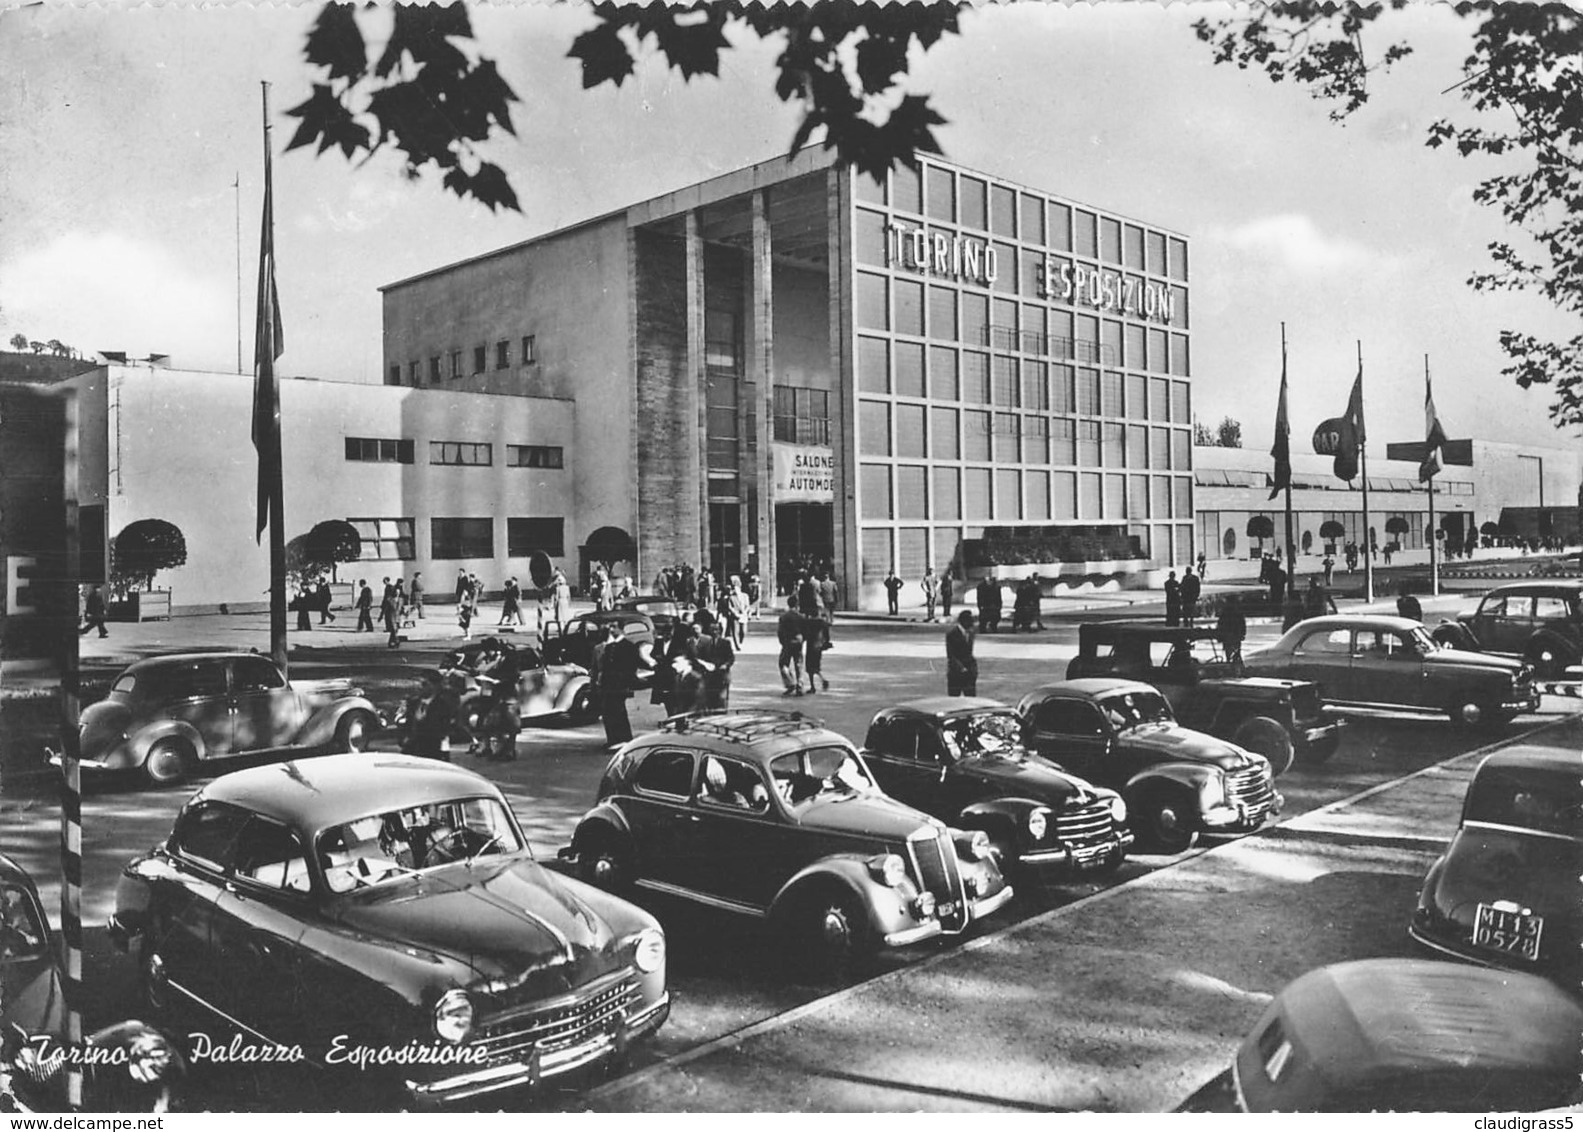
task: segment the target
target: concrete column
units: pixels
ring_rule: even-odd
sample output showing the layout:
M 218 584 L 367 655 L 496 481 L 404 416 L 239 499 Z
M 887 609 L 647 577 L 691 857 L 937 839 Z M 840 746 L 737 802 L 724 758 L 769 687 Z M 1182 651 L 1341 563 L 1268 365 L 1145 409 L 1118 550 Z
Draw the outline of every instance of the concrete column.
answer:
M 833 168 L 826 172 L 828 299 L 831 370 L 834 380 L 831 442 L 835 464 L 833 515 L 833 562 L 839 578 L 839 597 L 844 608 L 858 608 L 861 580 L 858 543 L 856 492 L 859 475 L 855 436 L 856 402 L 853 273 L 852 218 L 852 173 Z
M 768 220 L 766 190 L 759 190 L 752 195 L 752 237 L 749 296 L 753 352 L 749 362 L 757 387 L 757 419 L 754 443 L 758 489 L 757 527 L 751 534 L 757 545 L 761 593 L 772 599 L 776 591 L 776 557 L 773 484 L 773 408 L 774 404 L 772 236 Z
M 691 469 L 698 509 L 697 522 L 691 531 L 683 533 L 682 546 L 693 544 L 686 560 L 697 567 L 706 563 L 709 540 L 709 525 L 707 463 L 707 413 L 704 328 L 705 306 L 705 280 L 703 247 L 696 210 L 690 210 L 686 216 L 687 365 L 688 369 L 687 387 L 692 403 L 691 418 L 696 421 L 696 432 L 692 448 L 693 464 Z

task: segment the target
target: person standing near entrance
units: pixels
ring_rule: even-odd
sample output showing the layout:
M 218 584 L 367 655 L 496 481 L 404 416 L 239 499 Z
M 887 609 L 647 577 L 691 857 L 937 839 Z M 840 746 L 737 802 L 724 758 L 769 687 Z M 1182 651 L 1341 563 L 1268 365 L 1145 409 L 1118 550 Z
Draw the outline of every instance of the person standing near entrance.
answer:
M 1166 619 L 1167 625 L 1174 626 L 1179 624 L 1181 615 L 1181 585 L 1174 570 L 1170 570 L 1164 586 Z
M 948 630 L 945 640 L 947 667 L 947 695 L 952 696 L 977 696 L 976 684 L 978 675 L 978 666 L 974 652 L 975 636 L 975 616 L 972 610 L 965 609 L 960 612 L 956 624 Z
M 926 611 L 926 620 L 932 623 L 935 619 L 935 609 L 939 591 L 939 583 L 931 567 L 927 567 L 921 583 L 924 592 Z
M 1198 605 L 1201 592 L 1201 582 L 1190 565 L 1184 569 L 1184 576 L 1181 583 L 1181 602 L 1183 623 L 1190 627 L 1195 625 L 1198 612 Z
M 951 572 L 948 568 L 942 575 L 940 581 L 940 591 L 942 614 L 945 618 L 950 619 L 953 597 L 953 581 Z
M 891 616 L 899 615 L 899 594 L 904 584 L 896 573 L 893 565 L 884 580 L 884 586 L 887 595 L 888 611 Z

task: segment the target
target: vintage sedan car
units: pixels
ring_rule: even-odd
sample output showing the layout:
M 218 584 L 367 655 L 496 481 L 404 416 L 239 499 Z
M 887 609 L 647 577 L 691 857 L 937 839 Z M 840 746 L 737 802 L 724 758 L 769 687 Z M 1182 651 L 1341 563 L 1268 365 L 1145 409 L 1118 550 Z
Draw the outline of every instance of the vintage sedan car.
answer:
M 1288 770 L 1296 758 L 1308 763 L 1322 762 L 1336 752 L 1345 721 L 1324 712 L 1318 687 L 1312 682 L 1247 675 L 1242 666 L 1228 661 L 1212 626 L 1171 626 L 1155 621 L 1119 621 L 1081 624 L 1078 655 L 1067 664 L 1067 679 L 1095 676 L 1120 676 L 1152 684 L 1164 694 L 1178 720 L 1188 727 L 1226 739 L 1266 757 L 1277 775 Z
M 618 599 L 614 602 L 613 609 L 619 612 L 638 612 L 648 617 L 653 625 L 656 645 L 665 642 L 676 623 L 691 619 L 692 610 L 669 597 L 657 594 L 647 594 Z
M 174 1045 L 161 1032 L 137 1020 L 117 1023 L 86 1037 L 80 1050 L 67 1045 L 67 1023 L 62 971 L 56 943 L 33 880 L 14 860 L 0 854 L 0 1113 L 66 1110 L 68 1058 L 75 1058 L 83 1065 L 85 1107 L 100 1111 L 168 1111 L 179 1097 L 185 1063 Z
M 1045 685 L 1024 696 L 1017 707 L 1029 748 L 1090 781 L 1119 791 L 1125 799 L 1133 826 L 1141 839 L 1160 852 L 1175 853 L 1188 849 L 1199 833 L 1240 834 L 1257 830 L 1278 816 L 1284 800 L 1275 788 L 1272 768 L 1265 758 L 1226 741 L 1179 725 L 1162 693 L 1140 682 L 1114 678 L 1088 678 Z
M 137 953 L 149 1003 L 241 1031 L 250 1042 L 298 1052 L 301 1061 L 391 1090 L 405 1103 L 442 1104 L 539 1082 L 622 1057 L 629 1043 L 657 1031 L 668 1015 L 665 938 L 654 919 L 629 903 L 543 868 L 534 860 L 508 802 L 491 782 L 469 771 L 423 758 L 347 755 L 247 769 L 215 779 L 182 807 L 169 838 L 123 870 L 110 927 L 112 939 Z M 381 1061 L 380 1050 L 409 1051 L 400 1062 Z
M 288 681 L 270 658 L 249 651 L 161 655 L 133 663 L 116 678 L 106 699 L 84 709 L 80 719 L 81 764 L 85 769 L 111 771 L 139 770 L 155 784 L 172 784 L 198 771 L 203 763 L 232 756 L 288 756 L 331 751 L 364 751 L 381 726 L 379 714 L 362 692 L 343 679 Z
M 1013 709 L 992 699 L 942 696 L 907 702 L 877 713 L 869 727 L 861 755 L 881 787 L 888 795 L 964 830 L 982 829 L 988 835 L 1004 873 L 1017 870 L 1045 881 L 1115 871 L 1134 838 L 1126 823 L 1126 804 L 1115 791 L 1092 785 L 1023 747 L 1021 721 Z
M 1443 713 L 1462 725 L 1502 726 L 1517 715 L 1538 709 L 1531 666 L 1513 659 L 1443 647 L 1419 622 L 1400 617 L 1368 614 L 1313 618 L 1297 624 L 1270 647 L 1245 659 L 1250 672 L 1279 678 L 1305 680 L 1318 684 L 1327 704 Z
M 1247 1112 L 1367 1112 L 1374 1111 L 1529 1112 L 1583 1103 L 1579 1033 L 1583 1033 L 1583 1006 L 1544 979 L 1519 973 L 1475 970 L 1458 964 L 1410 959 L 1371 959 L 1327 966 L 1303 975 L 1279 993 L 1239 1047 L 1232 1070 L 1238 1105 Z
M 1578 751 L 1521 746 L 1499 750 L 1482 760 L 1467 791 L 1459 826 L 1446 851 L 1428 871 L 1409 930 L 1414 939 L 1436 950 L 1475 962 L 1549 975 L 1575 988 L 1583 977 L 1583 900 L 1578 878 L 1583 875 L 1583 782 Z
M 1541 680 L 1559 679 L 1568 667 L 1583 663 L 1583 580 L 1514 583 L 1492 589 L 1473 612 L 1459 614 L 1454 622 L 1445 622 L 1433 630 L 1434 639 L 1451 647 L 1526 658 Z
M 646 686 L 652 678 L 655 646 L 658 639 L 655 624 L 647 615 L 639 612 L 610 610 L 589 612 L 572 617 L 564 624 L 553 621 L 547 622 L 542 632 L 540 651 L 545 663 L 553 665 L 576 665 L 586 670 L 592 669 L 594 648 L 607 638 L 608 624 L 617 624 L 624 635 L 638 646 L 641 662 L 638 675 L 638 686 Z
M 447 654 L 438 666 L 442 674 L 459 674 L 467 685 L 462 698 L 462 707 L 471 729 L 475 726 L 483 700 L 494 693 L 492 681 L 514 677 L 516 693 L 513 699 L 519 716 L 523 720 L 556 715 L 582 722 L 598 714 L 588 670 L 576 664 L 546 664 L 539 650 L 493 637 L 469 643 Z
M 1012 898 L 985 832 L 956 830 L 883 794 L 860 756 L 846 738 L 797 713 L 736 709 L 680 716 L 625 745 L 610 761 L 598 789 L 597 803 L 578 825 L 565 856 L 575 862 L 582 876 L 604 887 L 625 892 L 630 886 L 769 921 L 794 958 L 826 971 L 839 971 L 882 946 L 900 946 L 963 930 Z

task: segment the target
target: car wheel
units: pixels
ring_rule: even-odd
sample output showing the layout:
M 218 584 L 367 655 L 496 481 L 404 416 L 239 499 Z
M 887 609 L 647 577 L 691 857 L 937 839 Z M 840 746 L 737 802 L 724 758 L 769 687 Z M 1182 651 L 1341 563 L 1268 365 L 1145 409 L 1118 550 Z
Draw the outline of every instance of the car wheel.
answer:
M 797 935 L 802 940 L 801 953 L 815 974 L 831 977 L 841 977 L 851 972 L 871 950 L 870 933 L 867 917 L 856 899 L 850 893 L 832 887 L 818 892 L 804 903 Z
M 1273 775 L 1279 776 L 1289 770 L 1294 760 L 1294 747 L 1290 734 L 1279 722 L 1267 717 L 1253 717 L 1243 722 L 1237 729 L 1232 738 L 1233 742 L 1247 750 L 1265 757 L 1270 763 Z
M 581 880 L 609 892 L 622 893 L 630 889 L 635 879 L 630 851 L 619 843 L 614 835 L 605 833 L 588 836 L 578 854 L 578 871 Z
M 1139 836 L 1155 851 L 1169 856 L 1183 852 L 1192 846 L 1196 838 L 1196 807 L 1188 796 L 1178 791 L 1161 791 L 1149 795 L 1138 810 Z
M 172 736 L 158 740 L 151 748 L 143 764 L 143 772 L 150 783 L 161 786 L 179 783 L 190 774 L 194 757 L 192 749 L 186 741 Z
M 1533 666 L 1536 678 L 1543 680 L 1558 680 L 1564 673 L 1567 666 L 1567 657 L 1559 643 L 1549 638 L 1537 638 L 1529 642 L 1524 658 Z
M 369 750 L 372 736 L 377 726 L 375 718 L 368 712 L 359 709 L 348 712 L 338 723 L 335 739 L 335 750 L 342 752 L 363 752 Z
M 576 693 L 568 710 L 568 714 L 572 719 L 585 722 L 594 720 L 599 717 L 599 711 L 592 692 L 591 686 L 585 684 Z

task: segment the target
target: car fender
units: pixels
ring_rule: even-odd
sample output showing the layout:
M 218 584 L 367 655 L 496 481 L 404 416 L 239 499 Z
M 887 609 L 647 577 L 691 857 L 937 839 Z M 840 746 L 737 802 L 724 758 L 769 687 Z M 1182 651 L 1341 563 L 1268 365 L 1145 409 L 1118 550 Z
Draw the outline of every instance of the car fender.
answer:
M 1140 792 L 1157 785 L 1169 785 L 1192 790 L 1196 794 L 1202 784 L 1210 780 L 1211 776 L 1218 773 L 1215 767 L 1182 763 L 1169 763 L 1151 767 L 1132 777 L 1126 784 L 1123 793 L 1131 807 L 1131 800 Z
M 1554 649 L 1564 665 L 1579 653 L 1580 647 L 1578 642 L 1551 628 L 1545 628 L 1537 631 L 1530 636 L 1524 651 L 1525 656 L 1531 655 L 1536 646 L 1544 645 Z
M 883 934 L 901 927 L 898 916 L 882 914 L 880 909 L 888 906 L 899 911 L 917 892 L 909 883 L 905 892 L 889 888 L 873 878 L 868 868 L 866 857 L 841 855 L 824 858 L 804 867 L 784 884 L 771 902 L 769 916 L 771 923 L 784 923 L 803 894 L 820 885 L 834 885 L 844 889 L 855 898 L 863 909 L 871 930 Z
M 371 702 L 362 696 L 352 696 L 339 699 L 318 709 L 311 715 L 294 742 L 301 746 L 317 746 L 330 743 L 342 718 L 352 710 L 361 710 L 369 713 L 377 719 L 383 718 Z
M 1017 841 L 1026 840 L 1026 819 L 1035 808 L 1054 812 L 1058 807 L 1032 799 L 1021 797 L 1005 797 L 979 801 L 963 809 L 952 824 L 956 828 L 970 831 L 981 830 L 992 835 L 1008 833 Z
M 597 805 L 579 820 L 573 834 L 572 843 L 574 850 L 591 836 L 608 833 L 630 840 L 632 833 L 629 823 L 620 809 L 609 802 L 604 802 Z
M 590 684 L 590 679 L 586 671 L 577 666 L 569 666 L 572 670 L 567 676 L 557 694 L 555 705 L 555 711 L 564 712 L 569 710 L 582 690 Z
M 106 760 L 107 767 L 114 769 L 131 769 L 141 767 L 153 746 L 162 739 L 173 737 L 183 740 L 190 746 L 195 758 L 202 759 L 206 756 L 206 746 L 198 730 L 183 720 L 158 720 L 139 730 L 121 749 L 125 754 L 122 760 Z

